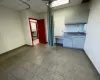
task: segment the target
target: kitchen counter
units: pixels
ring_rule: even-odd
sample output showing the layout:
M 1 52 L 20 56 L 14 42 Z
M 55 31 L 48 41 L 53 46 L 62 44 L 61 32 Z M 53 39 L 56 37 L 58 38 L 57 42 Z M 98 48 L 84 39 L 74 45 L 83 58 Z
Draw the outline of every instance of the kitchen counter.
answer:
M 86 34 L 84 33 L 64 33 L 64 37 L 69 36 L 86 36 Z
M 64 47 L 75 48 L 79 49 L 83 49 L 84 47 L 84 46 L 86 35 L 85 33 L 64 33 L 63 46 Z
M 64 33 L 64 35 L 62 36 L 55 36 L 55 42 L 58 44 L 62 44 L 64 46 L 62 47 L 73 48 L 83 49 L 84 47 L 84 46 L 86 35 L 85 33 Z

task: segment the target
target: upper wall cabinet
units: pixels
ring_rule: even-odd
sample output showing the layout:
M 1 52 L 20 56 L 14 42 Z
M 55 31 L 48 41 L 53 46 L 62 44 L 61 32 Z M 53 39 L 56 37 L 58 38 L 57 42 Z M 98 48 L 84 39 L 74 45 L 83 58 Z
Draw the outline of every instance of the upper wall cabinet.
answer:
M 75 6 L 67 8 L 66 13 L 65 20 L 65 24 L 69 24 L 78 23 L 87 23 L 88 21 L 89 14 L 90 10 L 89 7 L 89 3 L 85 4 L 82 4 Z
M 84 7 L 79 7 L 81 8 L 77 7 L 79 8 L 75 8 L 71 10 L 70 9 L 70 14 L 68 11 L 66 14 L 65 20 L 65 24 L 69 24 L 78 23 L 87 23 L 88 21 L 89 13 L 89 9 L 88 9 Z M 68 13 L 69 13 L 69 14 L 68 15 Z

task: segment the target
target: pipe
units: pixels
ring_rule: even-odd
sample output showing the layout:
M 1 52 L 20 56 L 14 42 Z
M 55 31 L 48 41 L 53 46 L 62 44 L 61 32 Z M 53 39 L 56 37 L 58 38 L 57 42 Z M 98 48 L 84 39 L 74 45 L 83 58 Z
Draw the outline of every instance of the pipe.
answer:
M 28 6 L 29 7 L 25 9 L 30 9 L 30 5 L 27 3 L 21 0 L 20 1 Z

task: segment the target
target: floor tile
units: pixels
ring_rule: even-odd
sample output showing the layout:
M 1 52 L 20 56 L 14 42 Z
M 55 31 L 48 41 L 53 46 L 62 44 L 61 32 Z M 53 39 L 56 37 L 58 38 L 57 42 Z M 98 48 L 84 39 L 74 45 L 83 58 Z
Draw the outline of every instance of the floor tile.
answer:
M 37 66 L 37 65 L 30 62 L 26 62 L 26 63 L 21 65 L 21 67 L 22 67 L 30 71 L 34 74 L 36 74 L 36 73 L 40 66 Z
M 38 66 L 41 66 L 43 64 L 44 58 L 42 55 L 38 55 L 38 56 L 33 57 L 27 61 L 34 63 L 32 64 L 35 64 Z
M 52 80 L 54 76 L 55 73 L 50 71 L 46 71 L 45 75 L 43 76 L 43 80 Z
M 16 64 L 14 62 L 7 59 L 5 60 L 0 63 L 2 67 L 3 67 L 7 70 L 9 71 L 10 70 L 15 67 L 16 67 Z
M 41 80 L 43 79 L 35 75 L 33 78 L 33 80 Z
M 41 78 L 43 78 L 44 74 L 45 76 L 46 70 L 46 69 L 41 67 L 37 70 L 37 71 L 36 75 Z
M 15 55 L 7 59 L 14 62 L 22 61 L 20 60 L 22 60 L 22 56 L 23 56 L 25 55 L 17 54 L 19 55 Z
M 38 45 L 31 47 L 26 46 L 10 52 L 0 55 L 0 80 L 100 80 L 100 76 L 94 67 L 91 63 L 90 61 L 82 50 L 71 49 L 65 48 L 58 46 L 53 47 L 53 48 L 47 45 L 42 44 L 38 44 Z
M 47 69 L 53 72 L 55 72 L 58 66 L 59 65 L 53 64 L 49 64 L 48 68 Z
M 28 71 L 27 71 L 24 76 L 17 78 L 20 80 L 33 80 L 34 76 L 34 74 L 32 72 Z
M 49 63 L 45 62 L 42 62 L 44 63 L 40 66 L 46 69 L 50 66 Z
M 21 67 L 17 67 L 16 69 L 11 70 L 11 72 L 16 78 L 20 78 L 19 79 L 24 77 L 24 75 L 29 71 Z
M 7 72 L 2 72 L 2 75 L 0 72 L 0 80 L 18 80 L 18 79 L 14 77 L 14 76 Z
M 63 76 L 58 73 L 57 72 L 54 76 L 53 80 L 65 80 Z
M 62 64 L 66 63 L 67 59 L 66 59 L 62 57 L 61 56 L 57 62 L 57 65 L 64 65 Z
M 1 65 L 0 68 L 0 72 L 5 71 L 6 71 Z
M 67 68 L 66 63 L 58 66 L 57 67 L 56 72 L 57 72 L 63 75 L 65 73 L 66 69 Z

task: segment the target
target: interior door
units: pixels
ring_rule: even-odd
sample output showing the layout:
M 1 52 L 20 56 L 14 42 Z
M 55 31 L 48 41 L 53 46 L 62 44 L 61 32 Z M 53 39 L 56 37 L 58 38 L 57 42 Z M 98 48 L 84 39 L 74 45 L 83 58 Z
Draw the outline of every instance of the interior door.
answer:
M 40 20 L 37 21 L 38 28 L 37 26 L 38 30 L 38 34 L 39 42 L 43 44 L 46 44 L 46 34 L 45 27 L 45 23 L 44 19 L 42 19 Z

